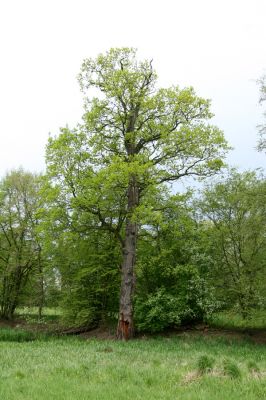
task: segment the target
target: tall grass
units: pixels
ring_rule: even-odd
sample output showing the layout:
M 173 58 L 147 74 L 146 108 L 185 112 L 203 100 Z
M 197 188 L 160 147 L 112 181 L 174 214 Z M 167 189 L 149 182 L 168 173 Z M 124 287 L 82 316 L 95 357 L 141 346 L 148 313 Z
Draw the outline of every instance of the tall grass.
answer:
M 1 329 L 0 330 L 0 342 L 26 342 L 31 341 L 36 339 L 36 334 L 24 330 L 18 329 L 3 328 Z
M 266 369 L 266 352 L 265 347 L 242 341 L 227 341 L 219 339 L 181 335 L 176 337 L 166 338 L 140 339 L 125 343 L 107 340 L 83 340 L 75 338 L 37 338 L 33 341 L 0 341 L 0 399 L 9 400 L 121 400 L 179 400 L 262 400 L 266 393 L 265 373 Z M 229 361 L 241 371 L 241 379 L 233 379 L 229 373 L 224 371 L 225 366 Z M 260 372 L 254 375 L 251 370 L 250 365 L 255 365 Z M 199 361 L 205 372 L 198 374 Z

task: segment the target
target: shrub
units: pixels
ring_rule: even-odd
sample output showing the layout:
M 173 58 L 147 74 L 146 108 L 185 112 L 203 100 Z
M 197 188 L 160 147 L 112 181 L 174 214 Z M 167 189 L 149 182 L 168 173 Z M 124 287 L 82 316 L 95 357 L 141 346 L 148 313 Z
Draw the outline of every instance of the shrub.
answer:
M 155 294 L 148 296 L 147 300 L 143 302 L 140 298 L 137 299 L 135 305 L 135 321 L 137 329 L 141 331 L 158 332 L 163 330 L 171 326 L 176 326 L 180 325 L 180 315 L 181 311 L 179 302 L 175 297 L 165 291 L 165 289 L 158 289 Z
M 192 265 L 189 265 L 163 266 L 157 271 L 162 279 L 157 281 L 158 286 L 152 289 L 154 290 L 147 294 L 147 284 L 142 286 L 143 277 L 141 276 L 138 285 L 135 301 L 135 316 L 136 326 L 139 331 L 143 331 L 158 332 L 168 328 L 172 328 L 182 324 L 200 322 L 209 317 L 218 309 L 219 305 L 215 300 L 212 290 L 208 287 L 204 279 L 201 278 L 196 267 Z

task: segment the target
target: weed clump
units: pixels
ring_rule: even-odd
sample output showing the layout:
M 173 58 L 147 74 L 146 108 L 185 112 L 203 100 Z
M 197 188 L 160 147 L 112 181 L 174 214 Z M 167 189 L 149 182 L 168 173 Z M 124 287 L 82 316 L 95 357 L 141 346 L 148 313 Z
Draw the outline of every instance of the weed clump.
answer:
M 241 376 L 241 371 L 237 364 L 230 360 L 225 360 L 224 363 L 224 367 L 223 369 L 225 374 L 231 378 L 234 379 L 240 378 Z
M 26 376 L 23 372 L 19 370 L 20 371 L 16 371 L 16 375 L 15 373 L 16 378 L 22 379 L 26 377 Z
M 212 371 L 214 364 L 214 359 L 206 355 L 202 355 L 198 360 L 197 365 L 198 372 L 201 374 L 207 373 L 211 371 Z

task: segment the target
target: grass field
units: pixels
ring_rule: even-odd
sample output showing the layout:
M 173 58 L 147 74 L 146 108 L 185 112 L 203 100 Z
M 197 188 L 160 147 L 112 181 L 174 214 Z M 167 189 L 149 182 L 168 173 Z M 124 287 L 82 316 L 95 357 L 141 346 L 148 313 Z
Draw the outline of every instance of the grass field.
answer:
M 221 337 L 205 337 L 185 333 L 177 336 L 148 338 L 137 339 L 126 343 L 109 340 L 83 339 L 69 337 L 59 338 L 27 332 L 17 329 L 1 328 L 0 333 L 0 399 L 7 400 L 125 400 L 137 399 L 146 400 L 239 400 L 266 399 L 266 347 L 260 344 L 255 344 L 245 340 Z

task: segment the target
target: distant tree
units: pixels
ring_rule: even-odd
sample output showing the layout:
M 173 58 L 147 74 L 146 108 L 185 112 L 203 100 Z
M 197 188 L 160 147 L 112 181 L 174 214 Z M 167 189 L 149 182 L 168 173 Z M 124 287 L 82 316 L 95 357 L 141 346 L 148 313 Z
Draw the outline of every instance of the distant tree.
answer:
M 75 130 L 63 129 L 58 138 L 50 138 L 47 149 L 47 157 L 48 173 L 70 200 L 71 207 L 89 212 L 96 216 L 102 228 L 110 231 L 120 242 L 122 256 L 120 305 L 117 337 L 123 339 L 132 338 L 134 329 L 133 318 L 133 296 L 135 284 L 135 274 L 137 239 L 142 215 L 152 207 L 149 201 L 151 193 L 164 190 L 164 184 L 173 182 L 187 176 L 205 177 L 217 173 L 223 165 L 222 159 L 227 147 L 223 134 L 218 128 L 210 125 L 207 121 L 212 117 L 209 101 L 197 96 L 192 88 L 179 89 L 176 85 L 166 89 L 156 88 L 157 76 L 150 61 L 139 62 L 136 58 L 136 51 L 131 48 L 112 49 L 104 55 L 100 55 L 95 59 L 84 60 L 80 76 L 80 82 L 85 95 L 85 106 L 84 123 Z M 88 89 L 93 89 L 99 97 L 88 98 Z
M 205 251 L 211 255 L 212 261 L 209 271 L 220 298 L 227 307 L 237 306 L 245 319 L 250 312 L 261 304 L 265 287 L 266 254 L 266 184 L 264 178 L 256 176 L 256 172 L 239 173 L 233 170 L 228 178 L 213 185 L 206 189 L 202 199 L 199 204 L 203 218 L 203 225 L 206 234 Z M 208 218 L 209 224 L 205 219 Z
M 8 319 L 13 318 L 15 310 L 19 303 L 21 295 L 32 271 L 40 272 L 41 248 L 36 236 L 35 230 L 37 221 L 35 216 L 39 206 L 38 200 L 40 180 L 38 176 L 21 170 L 9 172 L 0 183 L 0 312 L 1 316 Z

